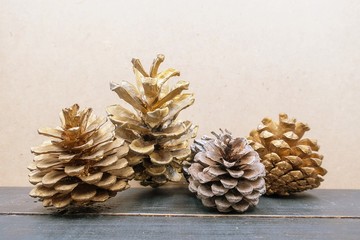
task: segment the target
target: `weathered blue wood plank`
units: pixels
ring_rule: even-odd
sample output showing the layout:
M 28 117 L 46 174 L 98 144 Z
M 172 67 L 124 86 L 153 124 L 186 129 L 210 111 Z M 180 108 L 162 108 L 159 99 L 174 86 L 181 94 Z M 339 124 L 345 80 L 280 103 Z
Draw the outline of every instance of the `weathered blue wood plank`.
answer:
M 358 240 L 360 235 L 360 219 L 330 219 L 308 218 L 257 218 L 247 217 L 239 218 L 235 216 L 223 218 L 181 217 L 150 217 L 128 216 L 73 216 L 35 215 L 31 216 L 21 215 L 2 215 L 0 218 L 0 238 L 8 240 L 13 239 L 45 240 L 52 239 L 56 240 L 61 239 L 65 240 L 72 239 L 82 240 L 99 239 L 124 239 L 128 240 L 137 239 L 155 239 L 159 240 L 194 239 L 198 240 L 207 239 L 214 239 L 218 240 L 225 239 L 274 239 L 283 240 L 294 239 L 298 240 L 305 239 L 317 239 L 336 240 L 343 239 L 350 240 L 354 239 Z
M 143 188 L 134 188 L 120 193 L 116 196 L 103 204 L 92 207 L 79 209 L 73 209 L 72 213 L 78 212 L 83 213 L 109 215 L 136 215 L 140 214 L 147 215 L 188 215 L 186 216 L 199 215 L 209 216 L 213 215 L 220 216 L 215 210 L 208 209 L 202 206 L 199 200 L 194 197 L 186 188 L 163 188 L 159 189 Z M 233 214 L 233 216 L 245 217 L 247 216 L 262 217 L 335 217 L 360 218 L 360 203 L 359 205 L 360 194 L 360 190 L 313 190 L 305 193 L 301 193 L 290 197 L 276 198 L 262 197 L 258 206 L 254 209 L 243 214 Z M 35 200 L 27 195 L 31 188 L 6 188 L 2 187 L 0 190 L 0 214 L 51 214 L 59 212 L 58 210 L 43 208 L 40 202 L 35 202 Z

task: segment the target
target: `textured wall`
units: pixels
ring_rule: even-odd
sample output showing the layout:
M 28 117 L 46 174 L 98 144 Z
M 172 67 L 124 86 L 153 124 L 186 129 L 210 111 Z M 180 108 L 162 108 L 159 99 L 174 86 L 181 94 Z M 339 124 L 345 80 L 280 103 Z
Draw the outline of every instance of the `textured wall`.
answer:
M 149 65 L 158 52 L 167 56 L 163 67 L 174 67 L 182 71 L 182 78 L 191 82 L 190 88 L 198 96 L 195 105 L 185 111 L 180 117 L 190 119 L 200 125 L 199 135 L 205 134 L 220 127 L 230 129 L 235 135 L 244 136 L 266 116 L 277 118 L 278 112 L 286 112 L 291 116 L 308 123 L 312 129 L 307 136 L 318 139 L 325 158 L 323 166 L 329 170 L 322 188 L 360 188 L 359 163 L 360 148 L 356 145 L 360 131 L 360 113 L 358 104 L 360 100 L 360 1 L 288 1 L 212 1 L 91 1 L 8 1 L 0 0 L 0 105 L 1 113 L 0 148 L 1 159 L 0 176 L 0 186 L 19 186 L 28 185 L 26 167 L 32 159 L 29 148 L 42 142 L 42 137 L 37 136 L 36 129 L 42 126 L 57 126 L 60 109 L 76 102 L 83 107 L 92 106 L 99 115 L 105 115 L 105 106 L 120 102 L 115 94 L 109 90 L 109 81 L 133 80 L 130 60 L 133 56 L 142 59 L 145 66 Z

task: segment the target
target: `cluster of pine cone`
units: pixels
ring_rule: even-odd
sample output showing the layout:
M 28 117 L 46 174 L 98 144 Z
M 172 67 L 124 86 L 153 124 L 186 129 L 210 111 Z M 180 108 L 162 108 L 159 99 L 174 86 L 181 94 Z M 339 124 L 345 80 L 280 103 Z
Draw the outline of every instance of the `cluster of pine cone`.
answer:
M 61 126 L 53 128 L 41 128 L 38 133 L 51 139 L 31 149 L 35 156 L 30 167 L 29 182 L 36 186 L 30 191 L 30 196 L 40 199 L 45 207 L 63 208 L 72 205 L 82 205 L 105 201 L 119 192 L 129 188 L 129 181 L 136 180 L 145 186 L 158 187 L 167 183 L 181 181 L 184 175 L 189 184 L 189 190 L 197 195 L 205 207 L 215 208 L 221 212 L 237 211 L 242 212 L 258 204 L 261 195 L 286 195 L 318 187 L 326 171 L 321 165 L 323 156 L 318 153 L 319 147 L 316 141 L 303 137 L 304 133 L 310 129 L 307 125 L 290 118 L 285 114 L 280 114 L 279 123 L 265 117 L 257 129 L 252 131 L 248 138 L 234 138 L 230 132 L 221 130 L 218 134 L 213 132 L 214 137 L 204 136 L 190 144 L 196 136 L 197 128 L 189 121 L 178 120 L 178 116 L 180 112 L 194 103 L 194 94 L 185 92 L 190 84 L 185 81 L 179 81 L 172 87 L 167 83 L 169 79 L 180 74 L 177 70 L 171 68 L 158 73 L 158 68 L 164 60 L 164 55 L 158 55 L 152 65 L 149 72 L 145 71 L 139 59 L 132 60 L 136 82 L 135 86 L 125 80 L 118 84 L 112 82 L 110 87 L 118 96 L 132 107 L 132 112 L 120 105 L 112 105 L 107 108 L 108 118 L 96 117 L 90 108 L 81 110 L 77 104 L 63 110 L 60 114 Z

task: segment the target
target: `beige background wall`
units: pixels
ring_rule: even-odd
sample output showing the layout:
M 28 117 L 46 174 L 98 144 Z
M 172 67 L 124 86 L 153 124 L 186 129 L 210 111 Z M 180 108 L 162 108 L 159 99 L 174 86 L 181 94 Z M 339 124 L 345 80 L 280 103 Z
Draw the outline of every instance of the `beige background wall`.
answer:
M 104 107 L 121 101 L 109 89 L 109 81 L 133 80 L 130 60 L 133 56 L 142 59 L 145 66 L 149 65 L 157 53 L 164 53 L 167 58 L 163 67 L 174 67 L 182 71 L 182 78 L 191 82 L 190 89 L 198 96 L 195 105 L 184 112 L 180 117 L 190 119 L 200 125 L 199 136 L 221 127 L 230 129 L 235 135 L 244 136 L 266 116 L 277 118 L 278 112 L 286 112 L 291 116 L 308 123 L 312 128 L 307 136 L 318 139 L 325 158 L 323 166 L 329 170 L 322 188 L 360 188 L 359 136 L 360 122 L 360 1 L 315 1 L 311 0 L 285 1 L 189 1 L 91 1 L 8 1 L 0 0 L 0 107 L 1 111 L 0 150 L 1 157 L 0 186 L 28 186 L 26 167 L 32 159 L 29 148 L 42 142 L 42 137 L 37 136 L 36 129 L 42 126 L 57 126 L 59 110 L 76 102 L 83 107 L 92 106 L 99 115 L 105 115 Z

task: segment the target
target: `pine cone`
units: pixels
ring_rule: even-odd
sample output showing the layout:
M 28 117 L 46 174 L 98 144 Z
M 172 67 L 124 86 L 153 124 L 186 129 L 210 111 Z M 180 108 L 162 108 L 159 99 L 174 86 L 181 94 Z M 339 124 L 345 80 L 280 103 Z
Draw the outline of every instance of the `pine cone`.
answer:
M 136 87 L 124 80 L 119 84 L 111 83 L 111 90 L 115 91 L 121 99 L 128 103 L 134 108 L 134 112 L 128 110 L 119 105 L 108 106 L 107 111 L 110 119 L 116 126 L 116 132 L 117 136 L 124 138 L 129 145 L 130 150 L 128 157 L 129 163 L 134 166 L 135 174 L 135 180 L 139 180 L 143 186 L 149 185 L 153 187 L 157 187 L 164 184 L 168 181 L 176 182 L 181 180 L 182 162 L 190 157 L 189 141 L 196 136 L 197 127 L 194 127 L 190 121 L 183 121 L 177 120 L 178 113 L 193 104 L 194 100 L 193 94 L 185 93 L 181 93 L 188 89 L 189 83 L 185 81 L 180 81 L 170 90 L 169 86 L 166 82 L 172 77 L 181 74 L 176 70 L 171 68 L 159 73 L 158 72 L 159 65 L 164 61 L 164 55 L 158 55 L 152 64 L 149 74 L 144 70 L 139 59 L 132 59 L 133 67 L 136 78 Z
M 205 136 L 195 142 L 191 147 L 196 154 L 188 170 L 189 176 L 189 191 L 196 193 L 198 197 L 206 207 L 213 207 L 222 212 L 228 212 L 234 210 L 238 212 L 244 212 L 251 206 L 257 206 L 259 198 L 265 191 L 265 180 L 264 182 L 265 170 L 263 164 L 260 163 L 260 159 L 258 155 L 248 143 L 245 138 L 233 138 L 230 132 L 226 131 L 219 134 L 212 133 L 217 138 L 213 139 Z
M 39 134 L 52 138 L 50 141 L 46 141 L 41 145 L 37 147 L 33 147 L 31 150 L 35 155 L 33 164 L 28 168 L 31 172 L 29 175 L 29 182 L 37 186 L 30 192 L 30 196 L 40 198 L 45 207 L 53 206 L 57 208 L 65 207 L 71 204 L 77 204 L 81 205 L 96 202 L 102 202 L 116 195 L 116 192 L 129 188 L 128 181 L 134 174 L 133 168 L 129 167 L 127 159 L 123 158 L 128 152 L 128 147 L 124 144 L 124 140 L 114 139 L 114 125 L 107 123 L 105 118 L 97 118 L 89 108 L 79 111 L 79 106 L 76 104 L 71 107 L 63 109 L 60 115 L 62 126 L 54 128 L 43 128 L 38 130 Z
M 258 128 L 250 133 L 249 141 L 251 146 L 259 153 L 262 162 L 265 166 L 266 170 L 266 183 L 267 195 L 277 194 L 278 195 L 288 195 L 292 193 L 299 192 L 318 187 L 323 180 L 321 176 L 323 176 L 328 172 L 321 167 L 323 156 L 318 153 L 319 147 L 316 140 L 305 138 L 302 139 L 304 133 L 310 129 L 307 124 L 298 122 L 294 119 L 289 119 L 286 114 L 279 114 L 279 124 L 268 118 L 264 118 Z

